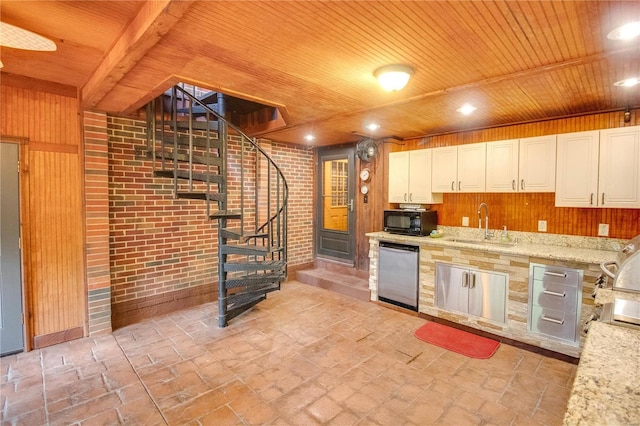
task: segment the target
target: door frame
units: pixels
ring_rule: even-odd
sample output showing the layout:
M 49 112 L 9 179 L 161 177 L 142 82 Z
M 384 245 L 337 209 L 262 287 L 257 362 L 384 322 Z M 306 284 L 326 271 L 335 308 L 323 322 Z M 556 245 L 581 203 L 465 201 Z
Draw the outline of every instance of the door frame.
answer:
M 18 230 L 20 241 L 19 247 L 20 265 L 20 278 L 21 296 L 22 318 L 23 352 L 27 352 L 31 350 L 32 346 L 29 338 L 30 332 L 28 319 L 30 314 L 27 302 L 29 296 L 28 289 L 26 285 L 26 275 L 24 246 L 22 242 L 25 237 L 23 223 L 24 223 L 25 183 L 23 176 L 26 143 L 29 142 L 27 138 L 0 135 L 0 144 L 15 144 L 18 148 L 18 197 L 19 219 L 19 230 Z
M 355 267 L 357 251 L 356 243 L 357 227 L 357 220 L 356 209 L 357 201 L 355 197 L 356 175 L 355 146 L 332 147 L 320 148 L 317 151 L 316 181 L 314 191 L 316 201 L 315 210 L 316 223 L 314 235 L 314 249 L 316 257 L 327 258 L 351 265 Z M 322 195 L 324 173 L 323 168 L 323 162 L 329 160 L 346 158 L 348 163 L 347 170 L 348 177 L 347 184 L 348 191 L 347 196 L 348 209 L 347 232 L 349 249 L 347 257 L 333 256 L 325 252 L 321 246 L 321 243 L 324 230 L 323 223 L 324 214 L 323 209 L 323 193 Z

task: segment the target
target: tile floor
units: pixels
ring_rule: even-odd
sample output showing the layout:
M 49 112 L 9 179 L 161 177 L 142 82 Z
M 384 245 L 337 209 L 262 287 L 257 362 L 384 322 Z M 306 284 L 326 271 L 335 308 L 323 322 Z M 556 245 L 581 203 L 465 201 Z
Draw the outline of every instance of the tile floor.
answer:
M 119 329 L 111 335 L 82 339 L 27 353 L 1 358 L 0 423 L 30 425 L 49 424 L 222 425 L 229 424 L 322 425 L 496 425 L 561 424 L 577 366 L 505 345 L 489 360 L 470 359 L 418 340 L 412 334 L 425 320 L 371 303 L 363 302 L 322 289 L 291 281 L 222 330 L 217 327 L 216 304 L 208 304 Z

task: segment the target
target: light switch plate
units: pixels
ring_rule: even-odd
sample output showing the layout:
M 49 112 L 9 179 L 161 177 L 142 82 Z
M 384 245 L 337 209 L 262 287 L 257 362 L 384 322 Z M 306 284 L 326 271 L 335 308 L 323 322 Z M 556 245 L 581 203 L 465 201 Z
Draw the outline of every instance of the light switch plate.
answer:
M 539 220 L 538 223 L 538 231 L 541 232 L 547 232 L 547 221 L 545 220 Z
M 609 236 L 609 224 L 599 224 L 598 227 L 598 236 L 602 236 L 607 237 Z
M 464 226 L 468 227 L 469 225 L 469 217 L 462 217 L 462 226 Z

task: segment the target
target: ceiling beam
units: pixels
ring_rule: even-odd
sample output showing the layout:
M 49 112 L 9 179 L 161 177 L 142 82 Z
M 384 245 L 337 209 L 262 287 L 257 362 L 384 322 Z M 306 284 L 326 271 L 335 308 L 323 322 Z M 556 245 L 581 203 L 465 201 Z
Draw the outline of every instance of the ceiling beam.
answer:
M 191 5 L 192 1 L 176 0 L 148 0 L 141 7 L 139 11 L 110 50 L 105 56 L 103 60 L 81 89 L 81 104 L 83 108 L 88 109 L 94 108 L 156 43 L 178 22 Z

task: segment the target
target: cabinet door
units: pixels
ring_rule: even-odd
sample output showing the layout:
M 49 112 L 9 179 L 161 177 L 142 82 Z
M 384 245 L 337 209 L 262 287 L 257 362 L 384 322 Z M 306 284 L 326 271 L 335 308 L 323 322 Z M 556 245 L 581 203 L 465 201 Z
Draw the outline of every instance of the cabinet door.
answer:
M 634 208 L 640 208 L 640 126 L 610 129 L 600 131 L 600 156 L 599 189 L 598 200 L 601 207 Z
M 409 202 L 414 203 L 431 204 L 442 203 L 442 194 L 433 194 L 431 182 L 432 150 L 428 149 L 410 151 L 409 162 Z
M 458 146 L 458 175 L 457 190 L 460 192 L 485 192 L 486 172 L 486 143 L 471 144 Z
M 502 323 L 506 323 L 507 278 L 505 274 L 485 272 L 486 271 L 470 271 L 468 308 L 469 314 L 485 318 Z
M 598 179 L 599 131 L 587 131 L 574 133 L 560 134 L 557 138 L 557 160 L 556 164 L 557 174 L 555 201 L 555 207 L 598 207 Z
M 456 191 L 457 175 L 457 149 L 456 145 L 451 147 L 432 148 L 432 192 L 437 193 L 448 193 Z
M 518 172 L 519 162 L 519 140 L 514 139 L 512 140 L 507 140 L 487 143 L 486 180 L 486 192 L 517 192 L 519 185 L 519 176 Z
M 404 151 L 402 152 L 395 152 L 389 153 L 388 182 L 388 201 L 391 203 L 404 203 L 409 201 L 408 196 L 409 168 L 409 151 Z
M 554 192 L 556 188 L 556 135 L 520 139 L 519 156 L 520 160 L 519 165 L 519 191 L 524 192 Z
M 448 264 L 436 263 L 436 306 L 440 307 L 446 310 L 464 313 L 468 313 L 468 302 L 469 292 L 468 283 L 464 278 L 464 274 L 469 274 L 467 269 Z

